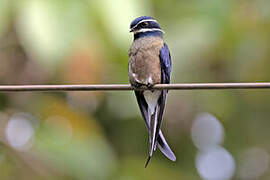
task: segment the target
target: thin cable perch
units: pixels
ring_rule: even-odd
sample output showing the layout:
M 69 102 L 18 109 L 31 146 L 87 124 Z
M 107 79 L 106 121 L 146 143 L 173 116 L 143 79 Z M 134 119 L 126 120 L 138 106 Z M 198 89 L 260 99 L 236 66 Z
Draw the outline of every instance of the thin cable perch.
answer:
M 55 91 L 119 91 L 124 90 L 122 91 L 134 90 L 135 88 L 128 84 L 93 84 L 89 85 L 85 84 L 80 84 L 82 85 L 0 85 L 0 92 L 4 92 L 25 91 L 23 92 L 30 91 L 38 91 L 42 92 Z M 158 89 L 179 90 L 201 90 L 206 89 L 210 90 L 227 89 L 269 89 L 270 87 L 270 82 L 261 82 L 259 83 L 191 83 L 169 84 L 158 84 L 152 87 L 152 89 Z M 141 88 L 137 88 L 137 90 L 144 90 L 148 88 L 143 87 Z

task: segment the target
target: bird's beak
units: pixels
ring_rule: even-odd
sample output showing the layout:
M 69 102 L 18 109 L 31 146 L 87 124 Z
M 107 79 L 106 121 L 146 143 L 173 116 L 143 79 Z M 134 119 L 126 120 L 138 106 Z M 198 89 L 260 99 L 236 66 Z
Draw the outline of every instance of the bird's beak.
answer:
M 135 29 L 133 28 L 131 28 L 129 32 L 132 33 L 130 32 L 134 32 Z

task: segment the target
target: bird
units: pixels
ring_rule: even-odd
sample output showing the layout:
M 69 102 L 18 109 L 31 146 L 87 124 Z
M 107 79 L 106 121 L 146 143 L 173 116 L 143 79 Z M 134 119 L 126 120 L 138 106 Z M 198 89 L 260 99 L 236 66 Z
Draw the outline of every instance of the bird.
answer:
M 163 40 L 163 32 L 158 22 L 153 17 L 147 16 L 142 16 L 133 20 L 130 25 L 130 32 L 133 33 L 134 38 L 128 53 L 129 58 L 128 67 L 128 75 L 130 83 L 135 88 L 134 92 L 143 118 L 147 128 L 149 136 L 149 152 L 145 167 L 146 168 L 157 146 L 163 154 L 169 159 L 176 162 L 176 157 L 166 141 L 161 130 L 161 126 L 163 117 L 168 90 L 155 90 L 150 88 L 157 84 L 169 84 L 170 82 L 172 66 L 170 52 L 168 46 Z M 136 88 L 144 86 L 148 88 L 145 90 L 136 90 Z

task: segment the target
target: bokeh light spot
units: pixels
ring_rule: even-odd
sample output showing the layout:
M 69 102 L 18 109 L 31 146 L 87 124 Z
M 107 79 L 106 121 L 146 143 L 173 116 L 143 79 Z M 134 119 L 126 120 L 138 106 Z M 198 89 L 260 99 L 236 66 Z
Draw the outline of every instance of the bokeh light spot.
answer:
M 210 148 L 206 151 L 201 151 L 197 154 L 196 163 L 196 167 L 201 177 L 206 180 L 226 180 L 231 179 L 234 173 L 235 169 L 235 162 L 232 156 L 227 150 L 222 147 L 218 146 Z
M 257 179 L 261 177 L 269 167 L 269 156 L 267 152 L 263 149 L 258 147 L 255 147 L 245 150 L 241 156 L 240 161 L 239 170 L 238 174 L 241 179 Z
M 208 147 L 217 145 L 222 143 L 224 136 L 224 132 L 223 128 L 221 124 L 217 119 L 217 118 L 212 115 L 208 113 L 200 113 L 196 118 L 193 123 L 191 131 L 191 134 L 193 142 L 198 149 L 203 150 Z
M 17 150 L 28 150 L 31 146 L 31 140 L 33 137 L 34 133 L 34 129 L 30 121 L 31 120 L 26 117 L 31 117 L 26 114 L 25 116 L 24 113 L 20 113 L 13 115 L 8 122 L 6 129 L 6 137 L 10 145 Z

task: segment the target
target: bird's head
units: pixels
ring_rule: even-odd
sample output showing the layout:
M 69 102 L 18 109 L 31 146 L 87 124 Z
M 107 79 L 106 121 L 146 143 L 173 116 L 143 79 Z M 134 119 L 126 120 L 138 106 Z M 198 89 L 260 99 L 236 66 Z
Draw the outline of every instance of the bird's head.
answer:
M 134 35 L 135 36 L 139 34 L 143 35 L 144 34 L 150 34 L 148 33 L 160 35 L 162 36 L 163 31 L 162 31 L 160 26 L 156 20 L 151 17 L 147 16 L 141 16 L 132 21 L 130 25 L 130 33 L 131 31 Z

